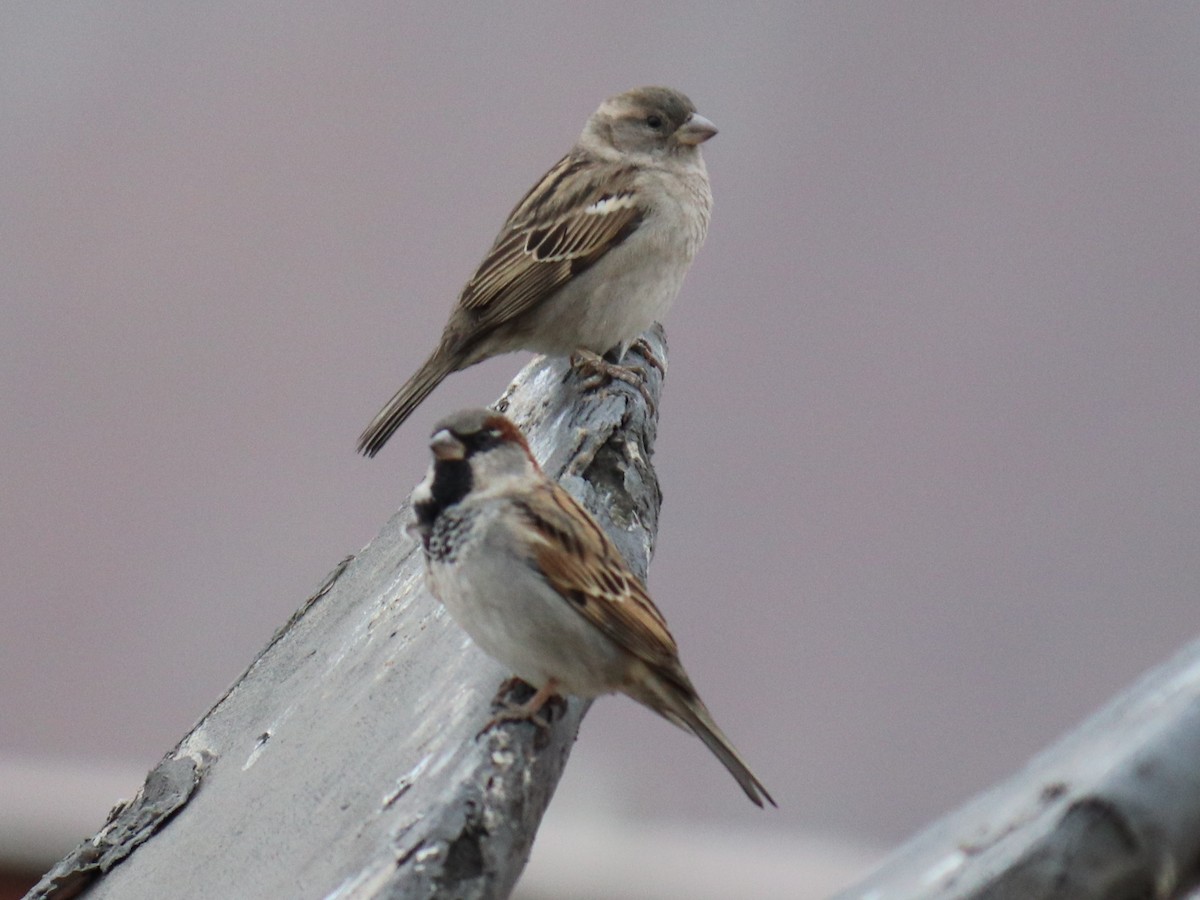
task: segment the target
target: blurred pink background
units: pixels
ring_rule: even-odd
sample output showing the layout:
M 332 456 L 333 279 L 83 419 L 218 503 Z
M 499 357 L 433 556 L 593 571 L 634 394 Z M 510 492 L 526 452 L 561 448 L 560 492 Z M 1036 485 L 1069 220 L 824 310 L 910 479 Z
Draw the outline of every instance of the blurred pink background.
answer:
M 505 357 L 449 379 L 373 462 L 354 455 L 357 433 L 432 347 L 454 299 L 515 200 L 564 151 L 602 98 L 644 82 L 680 87 L 721 130 L 705 149 L 716 201 L 710 236 L 666 324 L 672 352 L 655 458 L 666 499 L 651 583 L 707 703 L 781 803 L 777 814 L 755 811 L 700 744 L 623 700 L 601 701 L 588 717 L 555 807 L 781 833 L 816 832 L 884 848 L 1007 773 L 1199 630 L 1200 555 L 1200 9 L 1193 5 L 772 5 L 596 3 L 517 12 L 463 5 L 421 13 L 396 4 L 216 4 L 10 5 L 0 13 L 0 420 L 0 568 L 0 757 L 146 769 L 183 735 L 342 556 L 367 543 L 424 472 L 429 424 L 452 409 L 494 400 L 527 357 Z

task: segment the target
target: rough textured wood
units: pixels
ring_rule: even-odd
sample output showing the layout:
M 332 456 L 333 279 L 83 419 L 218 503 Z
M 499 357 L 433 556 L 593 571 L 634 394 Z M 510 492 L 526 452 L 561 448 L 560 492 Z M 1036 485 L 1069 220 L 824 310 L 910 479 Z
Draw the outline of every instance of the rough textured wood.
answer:
M 1198 641 L 1152 672 L 1006 782 L 977 797 L 901 847 L 862 883 L 838 895 L 843 900 L 940 900 L 944 898 L 980 898 L 984 900 L 1126 900 L 1179 897 L 1200 883 L 1200 645 Z
M 547 734 L 528 723 L 503 725 L 476 739 L 506 672 L 476 649 L 423 588 L 423 559 L 404 527 L 411 517 L 406 503 L 365 550 L 343 561 L 275 636 L 237 682 L 150 775 L 140 795 L 114 810 L 103 829 L 47 874 L 30 897 L 64 899 L 87 889 L 89 898 L 285 897 L 349 898 L 502 897 L 508 895 L 526 861 L 536 829 L 568 756 L 585 707 L 573 700 Z M 650 462 L 656 420 L 638 390 L 621 383 L 584 395 L 564 360 L 534 360 L 497 404 L 525 429 L 536 457 L 602 522 L 639 575 L 645 575 L 656 531 L 660 494 Z M 656 357 L 666 365 L 665 338 L 657 327 L 646 335 Z M 649 395 L 659 397 L 663 374 L 647 366 Z

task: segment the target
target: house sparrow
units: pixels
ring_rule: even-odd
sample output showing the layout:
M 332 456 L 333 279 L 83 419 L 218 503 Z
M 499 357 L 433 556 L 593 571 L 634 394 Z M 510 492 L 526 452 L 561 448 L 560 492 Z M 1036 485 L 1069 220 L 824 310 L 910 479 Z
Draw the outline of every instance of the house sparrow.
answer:
M 429 444 L 435 461 L 412 497 L 416 519 L 411 528 L 424 545 L 428 587 L 479 647 L 537 690 L 529 702 L 499 715 L 497 720 L 534 718 L 547 701 L 559 694 L 590 698 L 612 692 L 623 693 L 702 739 L 756 805 L 774 801 L 715 723 L 684 670 L 664 618 L 607 535 L 589 513 L 540 469 L 519 429 L 501 414 L 482 409 L 459 412 L 438 422 Z
M 699 145 L 718 132 L 681 92 L 662 87 L 641 87 L 607 99 L 589 119 L 575 146 L 527 193 L 510 214 L 489 252 L 461 293 L 435 351 L 359 435 L 358 451 L 373 457 L 411 413 L 447 375 L 497 355 L 521 349 L 572 358 L 594 375 L 630 379 L 628 372 L 601 359 L 603 353 L 616 362 L 640 333 L 664 316 L 706 234 L 712 199 Z

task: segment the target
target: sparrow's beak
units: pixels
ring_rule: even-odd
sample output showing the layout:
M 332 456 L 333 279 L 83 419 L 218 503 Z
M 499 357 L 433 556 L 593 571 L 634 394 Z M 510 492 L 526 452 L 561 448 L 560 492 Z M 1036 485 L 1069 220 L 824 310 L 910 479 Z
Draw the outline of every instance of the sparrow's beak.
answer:
M 697 113 L 693 113 L 685 123 L 677 130 L 675 135 L 678 142 L 691 146 L 698 145 L 706 141 L 718 133 L 716 126 L 708 119 Z
M 441 429 L 433 435 L 430 441 L 430 448 L 435 458 L 439 460 L 462 460 L 465 455 L 465 448 L 462 442 L 447 429 Z

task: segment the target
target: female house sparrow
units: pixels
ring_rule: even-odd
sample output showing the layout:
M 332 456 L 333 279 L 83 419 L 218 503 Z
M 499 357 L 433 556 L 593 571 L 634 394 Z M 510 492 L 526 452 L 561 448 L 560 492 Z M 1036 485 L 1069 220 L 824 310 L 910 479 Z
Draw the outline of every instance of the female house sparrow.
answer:
M 594 518 L 537 465 L 520 430 L 502 415 L 483 409 L 464 411 L 443 419 L 435 428 L 430 445 L 435 460 L 427 476 L 414 492 L 415 531 L 425 548 L 427 585 L 479 647 L 538 690 L 528 703 L 500 715 L 498 719 L 530 719 L 556 694 L 570 694 L 586 698 L 619 691 L 701 738 L 757 806 L 774 801 L 713 720 L 681 664 L 675 641 L 648 594 Z
M 641 332 L 664 316 L 706 234 L 712 199 L 699 145 L 718 132 L 681 92 L 662 87 L 642 87 L 607 99 L 589 119 L 575 146 L 527 193 L 510 214 L 489 252 L 461 293 L 436 349 L 359 436 L 358 451 L 372 457 L 445 376 L 496 355 L 523 349 L 556 356 L 574 355 L 593 371 L 611 377 L 630 377 L 598 357 L 613 349 L 616 361 Z

